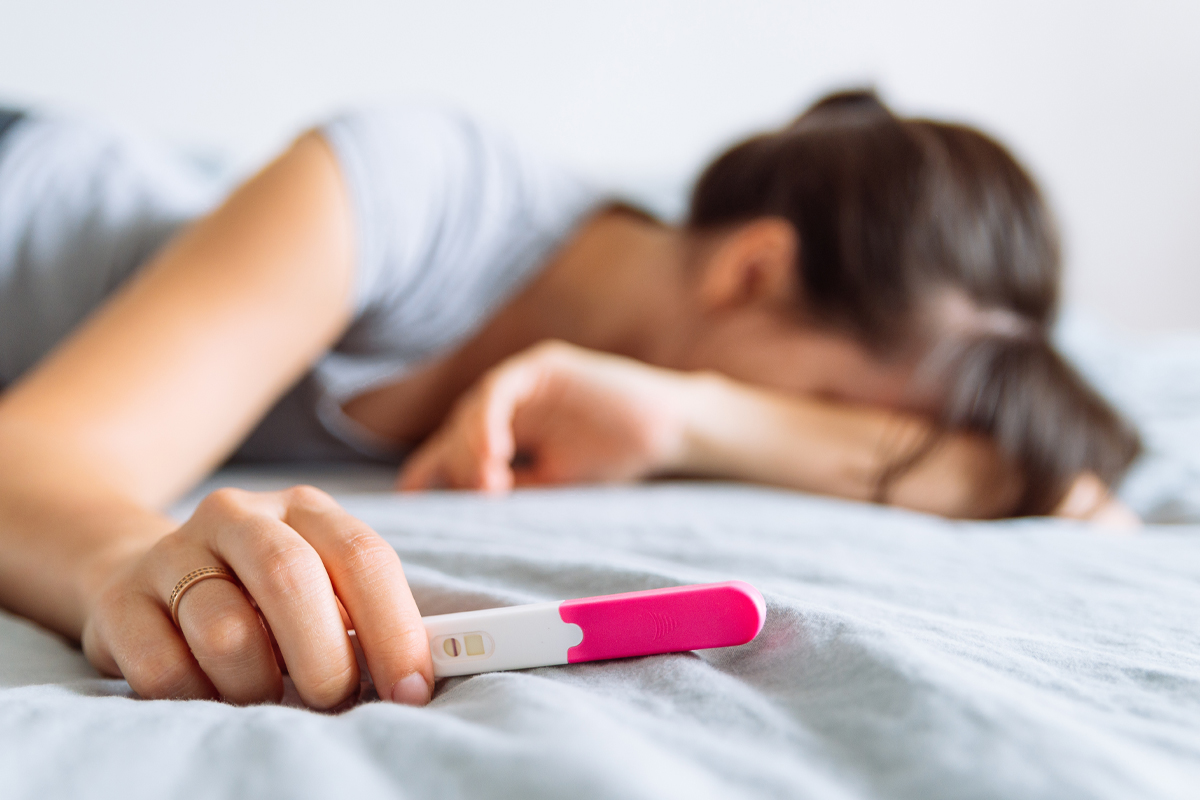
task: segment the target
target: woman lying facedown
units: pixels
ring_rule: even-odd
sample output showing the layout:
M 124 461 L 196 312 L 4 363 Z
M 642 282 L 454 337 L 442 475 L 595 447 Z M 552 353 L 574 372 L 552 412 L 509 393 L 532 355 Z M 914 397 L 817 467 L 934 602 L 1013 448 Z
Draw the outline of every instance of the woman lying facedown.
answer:
M 408 455 L 399 485 L 506 490 L 514 484 L 633 479 L 658 474 L 722 476 L 962 516 L 1114 511 L 1105 494 L 1137 452 L 1137 437 L 1055 353 L 1046 339 L 1060 284 L 1057 249 L 1049 216 L 1032 181 L 1000 146 L 967 127 L 895 118 L 869 94 L 828 97 L 787 127 L 732 147 L 700 176 L 685 226 L 674 228 L 600 196 L 487 128 L 449 114 L 414 109 L 348 114 L 304 136 L 216 208 L 185 227 L 207 202 L 170 169 L 122 142 L 70 123 L 23 119 L 0 142 L 0 256 L 4 392 L 0 399 L 0 603 L 82 642 L 90 662 L 148 697 L 273 701 L 282 694 L 281 665 L 312 707 L 335 707 L 358 688 L 358 671 L 346 628 L 355 628 L 381 696 L 418 705 L 431 697 L 432 671 L 424 632 L 395 550 L 321 492 L 304 486 L 280 493 L 216 492 L 180 527 L 159 510 L 225 460 Z M 239 581 L 180 579 L 213 567 Z

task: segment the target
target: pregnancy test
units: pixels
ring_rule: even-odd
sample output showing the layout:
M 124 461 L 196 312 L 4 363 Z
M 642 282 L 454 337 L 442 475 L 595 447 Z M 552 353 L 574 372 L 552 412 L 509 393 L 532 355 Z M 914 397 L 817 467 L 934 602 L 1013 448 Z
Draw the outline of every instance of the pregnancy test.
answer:
M 549 602 L 424 617 L 436 677 L 444 677 L 740 645 L 753 640 L 765 622 L 765 601 L 754 587 L 738 580 Z

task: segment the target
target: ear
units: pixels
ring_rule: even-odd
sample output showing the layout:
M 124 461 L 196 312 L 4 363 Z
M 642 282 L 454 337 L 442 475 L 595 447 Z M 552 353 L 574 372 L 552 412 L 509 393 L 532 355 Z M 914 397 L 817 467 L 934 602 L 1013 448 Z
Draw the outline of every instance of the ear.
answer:
M 725 310 L 753 304 L 778 305 L 793 303 L 798 289 L 796 262 L 800 240 L 790 221 L 776 217 L 764 217 L 742 224 L 725 234 L 715 243 L 703 265 L 699 288 L 701 303 L 710 310 Z

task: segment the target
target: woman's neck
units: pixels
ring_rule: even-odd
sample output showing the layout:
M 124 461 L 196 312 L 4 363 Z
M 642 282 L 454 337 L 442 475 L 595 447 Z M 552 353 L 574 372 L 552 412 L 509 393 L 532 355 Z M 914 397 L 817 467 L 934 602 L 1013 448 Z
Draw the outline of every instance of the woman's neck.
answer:
M 524 317 L 539 324 L 536 339 L 562 339 L 584 347 L 624 355 L 654 364 L 671 365 L 678 357 L 686 294 L 683 237 L 679 230 L 629 209 L 615 207 L 599 212 L 579 230 L 517 302 Z

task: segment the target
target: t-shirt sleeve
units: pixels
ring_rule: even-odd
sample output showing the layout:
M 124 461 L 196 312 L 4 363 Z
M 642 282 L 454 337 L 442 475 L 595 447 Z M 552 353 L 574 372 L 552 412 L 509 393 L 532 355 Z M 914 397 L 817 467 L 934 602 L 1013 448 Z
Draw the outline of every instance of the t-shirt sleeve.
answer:
M 422 109 L 363 111 L 344 115 L 325 124 L 320 130 L 335 152 L 352 204 L 356 228 L 355 317 L 361 316 L 371 305 L 379 305 L 387 295 L 404 290 L 428 257 L 440 220 L 453 212 L 450 184 L 467 180 L 470 153 L 463 125 L 449 115 Z
M 413 297 L 414 292 L 449 281 L 464 289 L 473 281 L 484 291 L 493 293 L 502 274 L 512 269 L 522 253 L 546 239 L 562 237 L 564 231 L 594 199 L 587 187 L 556 165 L 521 148 L 504 133 L 462 115 L 424 107 L 373 109 L 344 114 L 319 129 L 336 153 L 352 202 L 356 223 L 356 317 L 420 303 L 425 309 L 424 322 L 437 303 L 434 296 Z
M 535 273 L 599 200 L 594 190 L 551 161 L 521 147 L 502 132 L 462 115 L 426 107 L 360 110 L 337 117 L 318 129 L 334 151 L 350 196 L 356 227 L 354 320 L 342 340 L 313 370 L 323 390 L 324 417 L 334 416 L 342 401 L 401 376 L 415 365 L 453 349 L 480 327 Z M 343 438 L 344 420 L 327 421 L 325 427 Z

